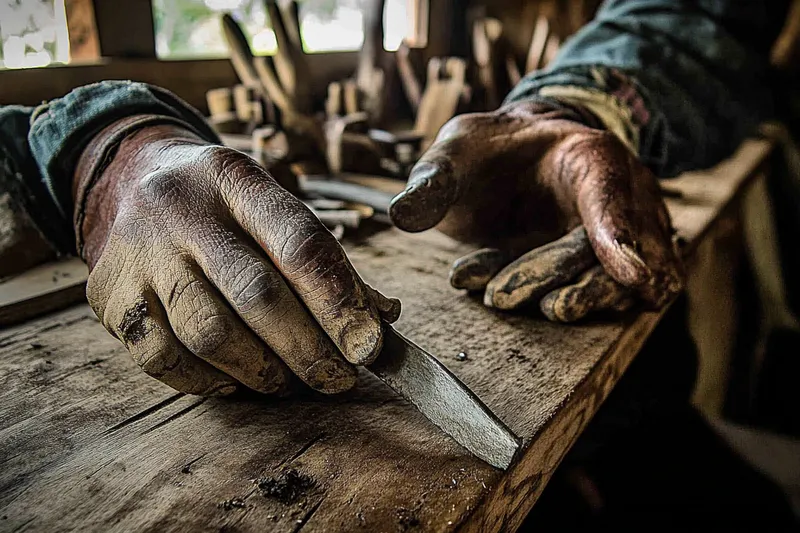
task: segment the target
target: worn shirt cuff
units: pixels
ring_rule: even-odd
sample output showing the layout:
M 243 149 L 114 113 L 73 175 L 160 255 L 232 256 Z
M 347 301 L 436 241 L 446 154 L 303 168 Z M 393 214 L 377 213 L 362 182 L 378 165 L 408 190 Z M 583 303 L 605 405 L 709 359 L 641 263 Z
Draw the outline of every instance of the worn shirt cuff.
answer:
M 42 188 L 48 196 L 35 203 L 38 213 L 32 215 L 50 241 L 63 253 L 75 253 L 75 240 L 71 225 L 73 206 L 71 189 L 75 165 L 83 149 L 98 132 L 120 119 L 135 114 L 163 115 L 178 119 L 202 138 L 213 143 L 220 143 L 219 138 L 196 110 L 179 98 L 166 90 L 145 84 L 127 81 L 105 81 L 75 89 L 64 97 L 41 105 L 31 115 L 28 142 Z
M 636 79 L 616 69 L 604 66 L 589 65 L 543 71 L 527 77 L 513 89 L 506 99 L 506 103 L 542 98 L 550 98 L 568 105 L 583 107 L 597 117 L 606 129 L 617 136 L 632 152 L 638 155 L 641 161 L 662 176 L 667 162 L 667 146 L 660 137 L 663 130 L 662 118 L 659 113 L 654 113 L 646 91 Z

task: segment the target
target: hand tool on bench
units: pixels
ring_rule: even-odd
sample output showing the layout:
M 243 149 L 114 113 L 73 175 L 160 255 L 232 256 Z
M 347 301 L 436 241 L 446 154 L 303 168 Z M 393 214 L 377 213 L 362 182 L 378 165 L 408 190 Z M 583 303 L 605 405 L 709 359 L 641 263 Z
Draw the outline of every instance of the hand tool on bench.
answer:
M 404 38 L 401 42 L 395 54 L 398 72 L 406 96 L 415 115 L 418 110 L 420 104 L 422 91 L 420 83 L 416 75 L 410 56 L 410 47 Z
M 433 356 L 401 335 L 392 326 L 386 325 L 383 350 L 378 358 L 366 368 L 411 403 L 427 418 L 470 452 L 495 467 L 505 469 L 509 467 L 521 445 L 521 441 L 472 391 Z
M 325 139 L 321 123 L 314 118 L 310 90 L 310 72 L 300 43 L 296 18 L 297 8 L 290 3 L 282 8 L 273 0 L 266 0 L 266 6 L 278 46 L 274 59 L 253 55 L 246 38 L 238 23 L 228 15 L 222 15 L 223 29 L 231 54 L 231 59 L 238 74 L 245 85 L 251 85 L 263 92 L 280 111 L 279 125 L 289 138 L 289 160 L 305 160 L 324 165 Z M 284 21 L 289 18 L 289 25 Z
M 346 201 L 364 205 L 372 208 L 377 213 L 386 215 L 391 201 L 396 194 L 383 191 L 367 186 L 330 179 L 326 176 L 317 176 L 310 175 L 298 177 L 298 182 L 300 190 L 308 194 L 318 195 L 326 198 Z
M 466 92 L 466 62 L 461 58 L 450 57 L 446 58 L 432 58 L 428 63 L 426 87 L 419 104 L 413 131 L 396 132 L 374 129 L 369 132 L 370 139 L 382 147 L 385 156 L 393 159 L 399 164 L 401 177 L 412 166 L 421 151 L 423 151 L 432 143 L 442 126 L 456 114 L 459 105 L 462 101 Z
M 328 87 L 328 97 L 326 103 L 326 111 L 330 119 L 356 113 L 365 113 L 367 122 L 373 127 L 381 124 L 386 106 L 387 96 L 387 77 L 392 72 L 389 66 L 390 55 L 384 49 L 384 30 L 383 17 L 386 0 L 371 0 L 365 4 L 363 12 L 363 25 L 364 41 L 359 53 L 357 70 L 352 78 L 331 83 Z

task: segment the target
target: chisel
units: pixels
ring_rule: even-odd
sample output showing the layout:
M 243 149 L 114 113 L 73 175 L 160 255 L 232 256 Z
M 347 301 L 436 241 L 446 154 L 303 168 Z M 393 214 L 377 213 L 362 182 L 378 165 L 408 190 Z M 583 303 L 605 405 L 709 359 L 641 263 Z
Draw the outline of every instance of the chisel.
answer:
M 414 405 L 427 418 L 475 456 L 500 469 L 508 469 L 521 445 L 520 439 L 460 380 L 433 356 L 401 335 L 391 326 L 386 325 L 383 350 L 376 360 L 366 367 L 386 384 Z

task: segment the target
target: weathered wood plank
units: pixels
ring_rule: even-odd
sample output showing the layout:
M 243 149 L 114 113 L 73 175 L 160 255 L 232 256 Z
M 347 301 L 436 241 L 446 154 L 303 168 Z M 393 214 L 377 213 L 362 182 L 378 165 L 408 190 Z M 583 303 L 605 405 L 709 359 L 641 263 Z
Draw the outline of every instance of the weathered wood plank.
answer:
M 9 278 L 0 283 L 0 326 L 21 322 L 35 316 L 62 308 L 84 299 L 85 288 L 88 272 L 86 265 L 79 258 L 68 258 L 60 261 L 44 264 Z
M 234 400 L 205 399 L 177 394 L 140 372 L 120 344 L 108 335 L 85 304 L 0 331 L 0 514 L 0 530 L 346 531 L 495 531 L 516 529 L 558 464 L 626 368 L 658 320 L 659 313 L 632 313 L 616 322 L 591 321 L 573 326 L 550 324 L 538 318 L 487 311 L 478 301 L 448 287 L 445 280 L 451 261 L 467 249 L 434 232 L 414 236 L 388 230 L 347 246 L 351 259 L 368 282 L 405 303 L 398 329 L 438 356 L 525 440 L 526 453 L 508 472 L 500 472 L 473 458 L 375 378 L 363 373 L 356 389 L 335 398 L 310 393 L 284 400 L 253 398 Z M 736 163 L 674 185 L 687 195 L 670 203 L 680 233 L 692 243 L 703 234 L 769 152 L 768 142 L 747 144 Z M 291 468 L 312 481 L 291 498 L 266 497 L 252 480 L 279 476 Z M 469 354 L 465 362 L 455 359 L 459 351 Z

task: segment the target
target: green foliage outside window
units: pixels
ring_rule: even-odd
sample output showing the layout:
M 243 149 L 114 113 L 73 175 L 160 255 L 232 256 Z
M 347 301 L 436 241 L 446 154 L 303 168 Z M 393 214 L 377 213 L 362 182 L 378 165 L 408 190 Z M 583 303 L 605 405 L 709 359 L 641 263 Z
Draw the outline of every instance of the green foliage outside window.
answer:
M 159 57 L 169 59 L 200 57 L 223 57 L 227 55 L 227 49 L 220 27 L 219 19 L 222 13 L 230 12 L 244 28 L 251 41 L 251 46 L 256 54 L 267 54 L 275 51 L 275 42 L 263 0 L 153 0 L 157 51 Z M 363 41 L 361 11 L 368 0 L 300 0 L 301 31 L 306 51 L 311 52 L 358 49 Z M 388 0 L 385 17 L 387 37 L 385 45 L 391 49 L 396 47 L 407 32 L 406 0 Z

